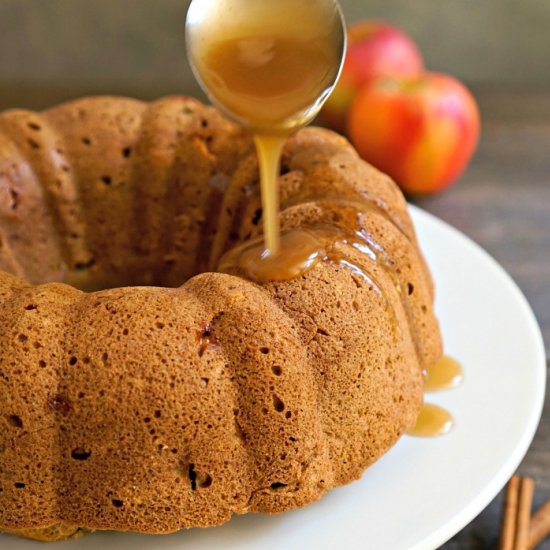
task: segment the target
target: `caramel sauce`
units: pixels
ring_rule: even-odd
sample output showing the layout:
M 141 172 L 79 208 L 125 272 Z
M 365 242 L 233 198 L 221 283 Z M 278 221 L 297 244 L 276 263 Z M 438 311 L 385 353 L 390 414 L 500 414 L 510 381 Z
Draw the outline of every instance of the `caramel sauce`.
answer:
M 279 276 L 284 272 L 288 262 L 284 254 L 279 254 L 281 247 L 279 212 L 279 199 L 278 178 L 281 153 L 284 145 L 285 137 L 277 136 L 271 136 L 258 134 L 254 137 L 259 160 L 262 204 L 262 212 L 265 246 L 265 250 L 257 251 L 256 256 L 257 263 L 262 263 L 264 272 L 267 265 L 271 267 L 270 271 L 274 276 Z M 274 258 L 279 258 L 281 263 L 281 273 L 277 273 L 277 263 Z M 292 241 L 300 247 L 299 238 L 295 235 Z M 263 261 L 266 254 L 272 258 L 269 264 Z M 246 264 L 253 267 L 254 262 Z M 289 247 L 284 247 L 286 252 Z
M 463 381 L 463 370 L 460 364 L 454 358 L 447 356 L 443 356 L 437 363 L 429 368 L 423 373 L 424 377 L 424 387 L 426 392 L 433 392 L 457 387 Z
M 310 122 L 320 109 L 338 76 L 345 48 L 345 36 L 342 17 L 335 1 L 296 2 L 296 0 L 279 0 L 275 2 L 251 2 L 247 0 L 196 0 L 190 6 L 187 18 L 187 43 L 193 67 L 214 102 L 239 122 L 262 135 L 287 134 Z
M 287 208 L 312 201 L 318 202 L 323 202 L 355 208 L 358 214 L 372 213 L 381 216 L 391 224 L 410 240 L 412 239 L 410 227 L 397 213 L 391 212 L 388 206 L 379 198 L 372 198 L 366 193 L 356 192 L 348 193 L 342 196 L 323 195 L 322 197 L 317 196 L 309 197 L 299 193 L 285 204 Z
M 454 422 L 452 415 L 448 411 L 441 407 L 430 403 L 424 403 L 417 418 L 416 424 L 408 433 L 409 435 L 423 437 L 433 437 L 446 434 L 452 429 Z
M 339 61 L 338 50 L 328 37 L 322 35 L 316 30 L 304 25 L 304 34 L 290 36 L 285 29 L 274 27 L 272 22 L 264 21 L 257 30 L 242 29 L 237 36 L 218 40 L 205 48 L 203 62 L 203 77 L 206 85 L 219 102 L 231 113 L 262 134 L 285 133 L 308 122 L 320 95 L 330 88 L 338 71 Z
M 218 270 L 223 272 L 242 271 L 251 279 L 258 282 L 265 282 L 281 280 L 289 280 L 304 274 L 311 269 L 321 260 L 333 263 L 344 267 L 351 271 L 366 282 L 379 296 L 383 298 L 383 293 L 378 282 L 363 268 L 354 263 L 339 249 L 339 245 L 351 245 L 350 238 L 340 227 L 326 225 L 309 228 L 295 229 L 282 232 L 281 241 L 283 253 L 274 257 L 266 252 L 262 237 L 247 241 L 232 249 L 221 258 L 218 265 Z
M 244 271 L 248 277 L 258 282 L 263 282 L 293 279 L 308 271 L 320 260 L 326 258 L 326 253 L 323 242 L 315 233 L 305 230 L 293 230 L 282 234 L 281 247 L 284 252 L 276 255 L 268 254 L 264 247 L 263 238 L 254 239 L 236 247 L 223 256 L 218 265 L 218 270 L 224 272 L 231 271 L 235 269 Z
M 425 392 L 435 392 L 447 389 L 455 388 L 463 381 L 463 369 L 459 362 L 449 356 L 443 356 L 440 360 L 424 372 L 424 386 Z M 408 433 L 409 435 L 426 437 L 442 435 L 447 433 L 452 429 L 454 422 L 452 415 L 442 407 L 428 403 L 424 403 L 420 411 L 416 424 Z

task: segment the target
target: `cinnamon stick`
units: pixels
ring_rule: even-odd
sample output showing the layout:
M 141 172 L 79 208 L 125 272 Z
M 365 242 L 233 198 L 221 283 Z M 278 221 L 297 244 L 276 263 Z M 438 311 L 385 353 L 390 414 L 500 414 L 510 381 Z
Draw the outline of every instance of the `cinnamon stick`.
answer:
M 550 501 L 547 501 L 544 505 L 539 508 L 532 518 L 529 530 L 528 546 L 529 550 L 533 549 L 545 539 L 547 538 L 550 533 Z
M 526 477 L 521 480 L 519 493 L 519 497 L 515 545 L 514 550 L 528 550 L 529 530 L 530 524 L 532 503 L 534 490 L 534 483 L 532 478 Z
M 519 476 L 515 475 L 508 482 L 506 491 L 501 528 L 499 550 L 514 550 L 516 535 L 516 527 L 519 499 L 519 491 L 521 480 Z

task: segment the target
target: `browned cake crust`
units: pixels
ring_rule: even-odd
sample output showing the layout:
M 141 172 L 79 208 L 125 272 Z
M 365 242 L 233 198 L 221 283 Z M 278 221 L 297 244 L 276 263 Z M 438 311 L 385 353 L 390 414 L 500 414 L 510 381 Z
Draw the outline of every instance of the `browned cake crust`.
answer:
M 211 108 L 185 97 L 170 97 L 148 104 L 125 98 L 102 97 L 79 100 L 41 113 L 16 110 L 0 114 L 0 514 L 0 530 L 43 540 L 54 540 L 81 533 L 80 528 L 166 533 L 189 527 L 219 525 L 235 515 L 253 511 L 277 513 L 310 503 L 334 487 L 355 480 L 413 424 L 422 401 L 422 370 L 441 356 L 440 333 L 432 310 L 433 288 L 402 195 L 392 181 L 361 160 L 344 139 L 323 129 L 304 129 L 287 142 L 280 177 L 283 227 L 335 227 L 362 238 L 360 246 L 351 239 L 335 244 L 338 260 L 323 261 L 298 279 L 259 285 L 232 274 L 215 273 L 220 254 L 261 231 L 258 167 L 250 136 Z

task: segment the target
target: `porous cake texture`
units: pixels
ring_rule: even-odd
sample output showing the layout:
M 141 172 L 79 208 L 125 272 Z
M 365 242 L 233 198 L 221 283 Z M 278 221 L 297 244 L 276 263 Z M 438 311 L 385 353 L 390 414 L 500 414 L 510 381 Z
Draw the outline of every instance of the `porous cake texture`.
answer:
M 422 370 L 441 357 L 440 333 L 432 310 L 433 289 L 402 195 L 390 179 L 362 161 L 343 138 L 323 129 L 303 129 L 287 141 L 280 176 L 282 229 L 338 230 L 331 255 L 297 279 L 260 284 L 249 281 L 236 267 L 231 274 L 215 272 L 222 253 L 261 233 L 262 217 L 257 160 L 250 135 L 211 108 L 187 97 L 168 97 L 149 104 L 127 98 L 97 97 L 70 102 L 41 113 L 13 110 L 0 114 L 0 530 L 43 540 L 56 540 L 96 529 L 167 533 L 184 528 L 215 526 L 246 512 L 278 513 L 310 503 L 334 487 L 355 480 L 414 424 L 423 396 Z

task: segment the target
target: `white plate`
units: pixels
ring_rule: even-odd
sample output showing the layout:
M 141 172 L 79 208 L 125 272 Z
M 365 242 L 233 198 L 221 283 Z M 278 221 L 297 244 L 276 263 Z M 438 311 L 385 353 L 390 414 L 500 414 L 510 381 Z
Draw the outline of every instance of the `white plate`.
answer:
M 205 530 L 196 529 L 162 537 L 131 534 L 97 533 L 76 541 L 48 545 L 47 550 L 102 550 L 107 547 L 119 550 L 225 550 L 358 549 L 388 550 L 437 548 L 475 517 L 498 492 L 519 464 L 532 439 L 542 411 L 545 383 L 545 353 L 539 328 L 524 297 L 506 273 L 480 248 L 453 228 L 413 206 L 412 212 L 422 246 L 436 280 L 437 296 L 436 309 L 441 322 L 447 353 L 459 359 L 465 368 L 466 379 L 459 389 L 428 396 L 428 400 L 442 405 L 452 412 L 457 425 L 450 435 L 433 439 L 405 437 L 357 482 L 335 490 L 313 505 L 275 517 L 254 514 L 235 518 L 222 527 Z M 37 549 L 35 543 L 0 535 L 0 547 L 12 550 Z

